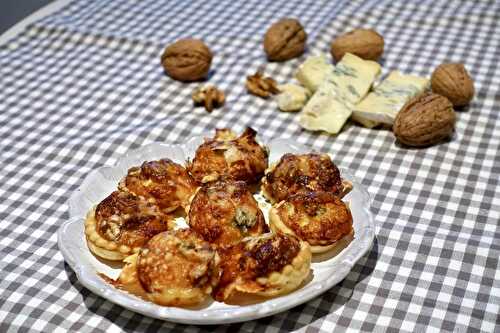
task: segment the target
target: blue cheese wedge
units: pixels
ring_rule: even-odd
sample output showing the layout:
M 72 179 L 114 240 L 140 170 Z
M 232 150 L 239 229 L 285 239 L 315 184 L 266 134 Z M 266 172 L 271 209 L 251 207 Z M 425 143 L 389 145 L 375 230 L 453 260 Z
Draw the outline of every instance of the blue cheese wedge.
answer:
M 366 61 L 354 55 L 347 53 L 337 65 L 333 73 L 326 78 L 309 101 L 304 108 L 299 120 L 302 127 L 309 130 L 322 130 L 332 134 L 337 134 L 351 115 L 353 107 L 367 94 L 372 84 L 380 73 L 380 65 L 373 61 Z
M 336 87 L 329 81 L 325 81 L 319 88 L 306 105 L 301 114 L 299 120 L 301 126 L 306 129 L 311 130 L 320 130 L 335 134 L 339 132 L 351 114 L 351 109 L 337 97 L 334 90 Z
M 411 75 L 407 75 L 403 74 L 398 71 L 394 71 L 381 83 L 359 103 L 354 107 L 352 119 L 367 127 L 372 127 L 380 123 L 392 125 L 397 114 L 406 103 L 413 97 L 421 93 L 427 89 L 429 85 L 429 79 Z
M 311 94 L 309 90 L 299 85 L 295 84 L 285 84 L 283 85 L 279 85 L 278 88 L 280 92 L 276 97 L 279 109 L 282 111 L 299 111 L 305 105 Z
M 297 80 L 312 93 L 314 93 L 325 78 L 333 73 L 334 67 L 325 55 L 321 54 L 322 55 L 312 56 L 308 57 L 303 64 L 300 65 L 295 75 Z
M 355 105 L 365 97 L 373 83 L 380 73 L 381 69 L 380 65 L 376 62 L 362 59 L 350 53 L 346 53 L 340 62 L 336 66 L 332 76 L 327 77 L 327 80 L 331 82 L 335 87 L 336 96 L 348 105 Z

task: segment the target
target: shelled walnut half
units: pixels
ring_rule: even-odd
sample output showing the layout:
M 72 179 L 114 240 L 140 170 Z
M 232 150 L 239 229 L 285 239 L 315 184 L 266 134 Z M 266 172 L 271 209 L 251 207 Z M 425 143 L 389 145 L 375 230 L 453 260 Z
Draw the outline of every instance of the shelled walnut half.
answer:
M 274 94 L 278 94 L 280 91 L 278 88 L 277 82 L 271 77 L 264 77 L 262 72 L 259 71 L 253 75 L 247 76 L 246 85 L 248 92 L 252 94 L 263 98 L 267 98 Z
M 208 112 L 212 112 L 213 109 L 219 107 L 223 105 L 225 101 L 225 97 L 224 92 L 218 89 L 212 85 L 204 85 L 195 89 L 192 94 L 192 98 L 196 106 L 197 105 L 203 105 Z

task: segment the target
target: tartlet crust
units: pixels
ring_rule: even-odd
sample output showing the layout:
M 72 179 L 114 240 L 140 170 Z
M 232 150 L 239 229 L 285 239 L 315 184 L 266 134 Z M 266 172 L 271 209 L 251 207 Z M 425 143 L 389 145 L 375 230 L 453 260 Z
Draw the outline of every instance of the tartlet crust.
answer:
M 85 229 L 84 231 L 88 246 L 91 252 L 100 257 L 108 260 L 117 261 L 122 260 L 133 253 L 137 253 L 141 248 L 145 242 L 158 233 L 167 230 L 172 227 L 172 221 L 170 217 L 162 213 L 157 207 L 141 198 L 126 192 L 115 191 L 90 210 L 87 214 L 84 224 Z
M 221 250 L 221 264 L 222 274 L 220 283 L 212 294 L 217 301 L 229 302 L 240 294 L 247 294 L 271 297 L 286 294 L 296 289 L 306 280 L 310 273 L 311 253 L 309 245 L 305 242 L 300 241 L 296 237 L 280 233 L 269 233 L 261 236 L 245 238 L 242 242 Z
M 311 253 L 322 253 L 333 249 L 344 240 L 352 239 L 354 235 L 354 231 L 352 225 L 352 216 L 348 206 L 335 195 L 330 193 L 320 192 L 309 192 L 311 193 L 297 194 L 292 196 L 271 208 L 269 212 L 269 220 L 271 229 L 276 232 L 281 232 L 295 236 L 302 240 L 307 242 L 311 247 Z
M 118 243 L 107 239 L 101 236 L 97 231 L 97 223 L 95 217 L 95 207 L 90 211 L 88 212 L 85 221 L 85 234 L 88 247 L 90 251 L 99 257 L 113 261 L 117 261 L 125 259 L 128 256 L 133 253 L 137 253 L 140 249 L 140 247 L 132 247 L 125 245 L 121 245 Z
M 125 259 L 127 264 L 122 271 L 119 277 L 113 284 L 119 288 L 163 306 L 195 306 L 205 301 L 218 281 L 220 276 L 219 264 L 220 259 L 214 248 L 200 238 L 192 231 L 188 229 L 170 231 L 161 233 L 152 238 L 139 252 Z

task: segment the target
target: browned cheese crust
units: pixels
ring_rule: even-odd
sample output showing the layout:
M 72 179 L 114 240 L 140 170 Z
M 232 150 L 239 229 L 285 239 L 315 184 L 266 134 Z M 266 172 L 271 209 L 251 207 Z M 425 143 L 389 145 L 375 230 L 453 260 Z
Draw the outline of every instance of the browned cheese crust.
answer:
M 95 213 L 95 229 L 102 238 L 120 245 L 125 245 L 131 248 L 140 247 L 146 243 L 150 238 L 159 233 L 169 229 L 169 217 L 159 211 L 158 207 L 137 196 L 127 192 L 115 191 L 96 206 Z
M 221 246 L 230 245 L 248 236 L 255 236 L 269 231 L 263 215 L 256 201 L 249 190 L 245 182 L 228 179 L 229 180 L 219 180 L 203 184 L 196 193 L 191 202 L 188 215 L 188 223 L 190 227 L 203 237 L 206 241 Z
M 198 147 L 194 158 L 188 167 L 190 174 L 199 182 L 205 182 L 217 179 L 222 176 L 244 181 L 250 184 L 256 183 L 261 179 L 268 164 L 268 155 L 266 150 L 258 144 L 255 138 L 257 133 L 251 128 L 247 128 L 238 138 L 234 132 L 227 129 L 217 129 L 215 137 L 211 139 L 207 139 L 203 144 Z
M 136 270 L 137 278 L 149 299 L 158 304 L 170 306 L 182 306 L 199 304 L 212 292 L 212 288 L 218 283 L 220 275 L 218 254 L 212 246 L 197 236 L 192 230 L 182 229 L 158 234 L 149 241 L 139 253 L 136 264 Z
M 271 201 L 276 203 L 281 201 L 294 194 L 315 191 L 324 191 L 339 194 L 343 188 L 339 170 L 327 154 L 310 153 L 301 155 L 287 154 L 283 155 L 277 165 L 267 172 L 263 180 L 262 189 L 263 194 Z
M 290 197 L 275 207 L 279 220 L 287 227 L 292 230 L 295 235 L 302 240 L 307 241 L 311 246 L 324 245 L 329 245 L 344 237 L 352 232 L 352 215 L 347 205 L 338 197 L 332 193 L 320 192 L 310 192 L 297 194 Z
M 134 167 L 128 170 L 128 174 L 120 183 L 119 187 L 122 189 L 143 197 L 155 203 L 165 212 L 170 212 L 180 207 L 185 208 L 196 188 L 196 183 L 188 173 L 184 167 L 168 159 L 161 159 L 156 161 L 149 161 L 145 162 L 139 167 Z
M 224 301 L 230 298 L 237 291 L 248 293 L 259 294 L 265 296 L 273 296 L 291 291 L 300 285 L 309 273 L 310 261 L 311 254 L 307 243 L 300 242 L 296 237 L 279 233 L 270 233 L 262 236 L 248 238 L 230 247 L 220 249 L 222 275 L 219 284 L 213 294 L 214 298 L 219 301 Z

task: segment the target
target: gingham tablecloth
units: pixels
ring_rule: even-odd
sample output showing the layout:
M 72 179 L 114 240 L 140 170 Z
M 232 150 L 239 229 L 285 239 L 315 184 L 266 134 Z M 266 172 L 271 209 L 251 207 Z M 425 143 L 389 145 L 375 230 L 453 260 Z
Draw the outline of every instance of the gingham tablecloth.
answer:
M 0 332 L 41 331 L 45 332 L 74 331 L 82 332 L 163 330 L 196 331 L 257 331 L 300 330 L 311 332 L 335 330 L 409 332 L 438 331 L 500 331 L 500 257 L 500 4 L 492 1 L 310 1 L 298 0 L 268 1 L 149 1 L 76 1 L 32 25 L 0 49 L 0 261 Z M 286 137 L 333 155 L 340 166 L 347 168 L 367 187 L 372 196 L 377 235 L 372 251 L 362 258 L 343 282 L 310 302 L 269 318 L 229 326 L 205 327 L 177 325 L 152 319 L 129 311 L 91 293 L 80 284 L 58 250 L 55 232 L 68 217 L 66 201 L 88 172 L 102 165 L 111 165 L 122 153 L 153 141 L 180 142 L 190 136 L 226 126 L 240 131 L 249 124 L 265 137 Z M 456 132 L 453 141 L 425 149 L 405 149 L 395 144 L 391 131 L 366 129 L 350 124 L 337 137 L 301 131 L 295 114 L 278 112 L 275 104 L 245 93 L 245 76 L 261 68 L 280 82 L 287 82 L 307 55 L 320 51 L 327 52 L 334 37 L 357 27 L 373 27 L 385 37 L 386 47 L 381 63 L 385 74 L 392 69 L 427 76 L 444 60 L 464 62 L 474 79 L 477 93 L 471 105 L 458 113 Z M 197 84 L 182 84 L 166 77 L 158 61 L 165 45 L 186 35 L 204 39 L 215 53 L 210 80 L 228 94 L 226 106 L 209 114 L 191 104 L 190 93 Z M 308 33 L 308 53 L 301 58 L 283 63 L 267 63 L 260 44 L 265 30 L 272 22 L 284 16 L 299 17 Z

